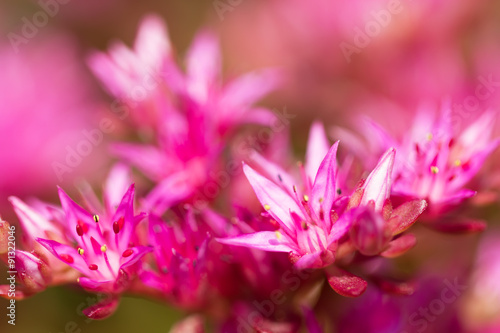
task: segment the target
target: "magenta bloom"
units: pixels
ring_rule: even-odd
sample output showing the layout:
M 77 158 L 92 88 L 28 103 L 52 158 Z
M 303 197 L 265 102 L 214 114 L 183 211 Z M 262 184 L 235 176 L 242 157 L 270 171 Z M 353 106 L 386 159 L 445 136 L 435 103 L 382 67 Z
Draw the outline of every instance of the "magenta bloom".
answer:
M 417 114 L 410 129 L 400 138 L 395 138 L 379 125 L 370 120 L 363 123 L 362 133 L 369 133 L 368 141 L 370 149 L 363 152 L 360 148 L 364 144 L 355 140 L 350 142 L 353 148 L 369 166 L 373 160 L 371 155 L 391 147 L 396 147 L 398 153 L 394 166 L 394 179 L 392 189 L 394 195 L 404 200 L 423 199 L 430 203 L 426 218 L 430 225 L 440 230 L 453 232 L 481 230 L 485 228 L 483 222 L 464 218 L 444 215 L 457 209 L 461 203 L 475 195 L 476 191 L 471 190 L 466 187 L 478 173 L 488 157 L 500 145 L 500 139 L 490 140 L 493 132 L 496 113 L 492 111 L 485 112 L 466 127 L 457 121 L 464 120 L 455 116 L 450 108 L 444 108 L 438 118 L 430 107 L 422 107 Z M 463 131 L 459 131 L 460 127 L 464 127 Z
M 74 202 L 63 190 L 59 188 L 59 195 L 65 215 L 68 230 L 71 234 L 71 239 L 77 246 L 66 245 L 50 239 L 38 238 L 36 240 L 60 260 L 82 273 L 83 277 L 79 278 L 79 284 L 86 289 L 97 292 L 110 293 L 118 293 L 124 290 L 128 277 L 125 269 L 138 261 L 142 256 L 151 251 L 151 248 L 142 246 L 134 246 L 134 232 L 137 224 L 144 217 L 143 213 L 134 217 L 133 207 L 134 185 L 132 185 L 125 194 L 112 219 L 101 219 L 96 215 L 89 213 Z
M 161 297 L 169 300 L 178 306 L 191 309 L 201 306 L 206 299 L 207 294 L 206 271 L 206 255 L 209 236 L 198 229 L 191 209 L 187 214 L 183 227 L 176 224 L 168 224 L 157 216 L 151 215 L 149 219 L 149 228 L 148 237 L 154 249 L 155 263 L 159 271 L 143 270 L 140 275 L 141 281 L 147 286 L 157 291 Z
M 156 143 L 146 145 L 122 143 L 114 145 L 113 150 L 121 159 L 137 167 L 149 178 L 158 183 L 145 200 L 146 207 L 160 213 L 175 203 L 194 196 L 199 188 L 208 182 L 210 171 L 217 167 L 217 160 L 234 129 L 243 124 L 254 124 L 269 125 L 277 118 L 269 110 L 252 105 L 275 88 L 277 84 L 276 72 L 268 71 L 251 73 L 224 83 L 221 76 L 221 63 L 218 42 L 214 35 L 206 31 L 199 34 L 188 51 L 186 73 L 181 70 L 174 61 L 165 25 L 159 17 L 147 16 L 141 24 L 133 50 L 120 43 L 115 43 L 110 49 L 109 54 L 95 53 L 89 59 L 90 66 L 112 95 L 118 98 L 115 111 L 124 109 L 123 116 L 131 115 L 136 125 L 153 129 Z M 213 198 L 202 198 L 208 201 Z
M 310 145 L 322 136 L 317 135 L 313 127 L 307 158 L 308 162 L 305 167 L 304 188 L 299 190 L 297 186 L 289 184 L 294 179 L 283 171 L 274 178 L 282 182 L 281 186 L 263 176 L 247 165 L 244 165 L 244 171 L 259 200 L 271 218 L 279 224 L 279 229 L 275 231 L 263 231 L 231 238 L 220 239 L 221 243 L 252 247 L 268 251 L 281 252 L 288 252 L 298 269 L 311 268 L 320 268 L 328 266 L 334 262 L 335 254 L 339 241 L 348 231 L 352 223 L 353 217 L 352 212 L 344 213 L 349 197 L 341 196 L 337 191 L 337 172 L 336 157 L 338 141 L 331 147 L 323 158 L 319 161 L 318 145 Z M 391 175 L 395 152 L 391 150 L 384 156 L 358 192 L 360 196 L 355 206 L 366 206 L 370 204 L 375 211 L 380 212 L 386 200 L 390 195 Z M 278 166 L 266 170 L 279 170 Z

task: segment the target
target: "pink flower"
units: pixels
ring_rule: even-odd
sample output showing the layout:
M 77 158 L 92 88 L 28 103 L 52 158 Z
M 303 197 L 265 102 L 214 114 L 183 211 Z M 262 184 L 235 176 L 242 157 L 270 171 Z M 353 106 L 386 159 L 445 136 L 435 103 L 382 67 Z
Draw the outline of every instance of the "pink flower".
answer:
M 111 219 L 101 219 L 97 216 L 89 213 L 70 199 L 63 190 L 59 188 L 59 195 L 67 224 L 68 238 L 78 246 L 63 244 L 55 240 L 43 238 L 37 238 L 38 242 L 57 258 L 78 271 L 83 275 L 78 281 L 81 286 L 91 291 L 116 294 L 123 291 L 129 279 L 126 270 L 152 249 L 148 247 L 133 245 L 136 241 L 134 233 L 137 223 L 144 218 L 143 214 L 135 216 L 133 210 L 134 185 L 131 185 L 125 194 Z
M 112 95 L 116 96 L 137 125 L 153 129 L 156 142 L 146 145 L 122 143 L 114 145 L 113 150 L 121 159 L 137 167 L 149 178 L 159 183 L 145 199 L 145 206 L 159 214 L 175 203 L 194 196 L 197 190 L 208 181 L 208 173 L 217 167 L 217 160 L 234 129 L 243 124 L 254 124 L 269 125 L 277 118 L 269 110 L 251 105 L 276 88 L 278 76 L 273 71 L 254 72 L 228 82 L 222 81 L 219 49 L 216 37 L 210 32 L 204 31 L 197 36 L 188 52 L 186 74 L 175 64 L 165 26 L 161 19 L 155 16 L 147 16 L 141 24 L 133 50 L 116 42 L 108 54 L 96 53 L 89 58 L 90 66 Z M 140 96 L 135 96 L 139 90 Z
M 299 190 L 293 183 L 293 178 L 283 171 L 279 171 L 279 167 L 271 167 L 271 162 L 266 162 L 268 172 L 273 173 L 274 182 L 263 176 L 247 165 L 244 165 L 244 171 L 256 194 L 270 218 L 278 223 L 279 229 L 275 231 L 263 231 L 231 238 L 219 239 L 222 243 L 252 247 L 268 251 L 289 252 L 297 268 L 319 268 L 328 266 L 334 262 L 339 240 L 344 236 L 351 226 L 353 218 L 352 212 L 344 214 L 348 198 L 340 196 L 337 192 L 337 172 L 336 157 L 338 141 L 328 151 L 320 160 L 321 145 L 310 145 L 307 154 L 307 163 L 303 171 L 304 188 Z M 369 207 L 381 213 L 386 200 L 390 197 L 391 175 L 395 152 L 391 149 L 385 155 L 363 185 L 356 192 L 356 203 L 351 200 L 350 209 L 360 206 Z M 317 143 L 318 137 L 313 129 L 310 142 Z
M 200 307 L 207 299 L 208 286 L 206 280 L 207 245 L 209 240 L 208 234 L 200 231 L 196 225 L 192 209 L 186 213 L 185 225 L 168 224 L 160 218 L 151 214 L 149 218 L 149 229 L 148 238 L 154 249 L 156 271 L 150 270 L 143 270 L 140 275 L 141 281 L 147 286 L 154 289 L 159 293 L 161 298 L 166 298 L 178 306 L 190 309 Z
M 87 316 L 97 319 L 110 315 L 116 308 L 120 294 L 129 288 L 133 277 L 136 273 L 138 260 L 153 249 L 138 244 L 139 240 L 136 234 L 136 227 L 146 214 L 134 215 L 133 201 L 134 197 L 134 185 L 126 187 L 124 183 L 128 180 L 127 171 L 123 166 L 118 165 L 111 171 L 104 193 L 105 209 L 99 205 L 95 196 L 87 190 L 84 194 L 88 205 L 94 212 L 90 213 L 74 202 L 63 190 L 59 188 L 59 196 L 62 206 L 61 210 L 51 206 L 39 204 L 38 210 L 30 207 L 17 198 L 10 198 L 28 236 L 28 243 L 35 241 L 44 249 L 31 254 L 21 252 L 18 258 L 31 260 L 22 260 L 21 274 L 25 271 L 31 274 L 29 284 L 38 283 L 40 288 L 45 286 L 32 268 L 40 260 L 40 255 L 48 255 L 51 274 L 56 282 L 69 282 L 69 278 L 77 272 L 80 277 L 76 280 L 86 290 L 107 294 L 108 298 L 83 311 Z
M 445 220 L 443 213 L 452 212 L 458 208 L 461 203 L 475 195 L 475 191 L 466 188 L 467 184 L 477 175 L 487 158 L 500 144 L 500 139 L 491 140 L 496 112 L 486 111 L 468 126 L 460 126 L 463 119 L 452 112 L 451 108 L 444 108 L 438 118 L 430 106 L 423 106 L 419 111 L 414 120 L 411 128 L 401 138 L 397 138 L 388 133 L 383 127 L 370 120 L 364 122 L 362 132 L 370 135 L 366 138 L 370 143 L 370 154 L 385 150 L 389 147 L 396 147 L 398 153 L 394 167 L 394 180 L 392 188 L 393 194 L 404 199 L 425 199 L 429 204 L 429 210 L 426 215 L 433 226 L 439 229 L 452 231 L 459 230 L 470 231 L 484 228 L 484 224 L 478 221 L 458 219 L 452 216 L 456 223 L 439 223 Z M 354 143 L 353 147 L 369 167 L 372 159 L 360 149 L 363 143 Z M 459 127 L 465 128 L 459 132 Z

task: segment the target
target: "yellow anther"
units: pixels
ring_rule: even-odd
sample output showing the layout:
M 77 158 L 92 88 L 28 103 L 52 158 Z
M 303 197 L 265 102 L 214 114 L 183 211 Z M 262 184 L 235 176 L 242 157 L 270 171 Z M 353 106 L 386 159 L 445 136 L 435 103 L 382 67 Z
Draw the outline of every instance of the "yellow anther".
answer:
M 96 213 L 96 215 L 93 215 L 93 219 L 97 224 L 99 221 L 99 217 Z
M 80 248 L 78 250 L 79 255 L 83 255 L 84 253 L 84 249 Z
M 322 203 L 324 200 L 324 198 L 322 197 L 319 198 L 319 203 Z
M 428 133 L 426 137 L 428 141 L 431 141 L 433 138 L 433 134 L 432 133 Z
M 462 165 L 462 163 L 460 159 L 456 159 L 458 160 L 455 160 L 454 165 L 458 167 Z
M 107 251 L 107 247 L 108 246 L 105 245 L 101 246 L 101 250 L 102 252 L 106 252 Z
M 268 211 L 272 208 L 267 204 L 265 204 L 264 207 L 265 210 Z
M 275 231 L 276 237 L 278 240 L 281 240 L 282 236 L 283 235 L 279 232 L 281 231 Z
M 308 202 L 309 201 L 309 197 L 307 195 L 303 195 L 305 196 L 303 197 L 305 202 Z
M 78 276 L 77 280 L 77 283 L 80 283 L 80 278 Z
M 435 174 L 439 173 L 439 168 L 435 166 L 431 166 L 431 167 L 430 169 L 433 174 Z

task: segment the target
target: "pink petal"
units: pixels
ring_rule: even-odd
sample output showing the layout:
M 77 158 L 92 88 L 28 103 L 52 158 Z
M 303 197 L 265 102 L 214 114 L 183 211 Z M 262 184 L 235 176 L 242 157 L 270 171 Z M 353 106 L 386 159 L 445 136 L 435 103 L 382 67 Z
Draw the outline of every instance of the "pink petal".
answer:
M 361 278 L 339 268 L 334 266 L 329 266 L 325 271 L 329 283 L 333 290 L 334 290 L 341 295 L 347 297 L 358 297 L 363 294 L 367 287 L 367 282 Z
M 123 160 L 135 166 L 143 172 L 144 172 L 147 177 L 154 180 L 162 178 L 166 166 L 169 162 L 165 160 L 164 155 L 157 147 L 147 145 L 131 144 L 120 143 L 111 145 L 111 152 Z
M 268 160 L 258 153 L 253 150 L 249 155 L 249 161 L 252 165 L 256 167 L 260 174 L 280 185 L 290 193 L 295 185 L 295 181 L 293 177 L 287 172 L 282 168 L 278 165 Z
M 197 101 L 204 102 L 207 100 L 210 90 L 213 89 L 220 74 L 221 66 L 219 47 L 217 39 L 215 35 L 206 31 L 197 35 L 188 52 L 187 59 L 187 66 L 189 82 L 188 83 L 188 91 Z
M 387 222 L 391 228 L 394 236 L 403 232 L 409 228 L 425 210 L 427 207 L 427 202 L 424 200 L 415 200 L 404 203 L 392 211 L 391 219 Z
M 120 267 L 122 269 L 126 268 L 134 264 L 140 260 L 144 255 L 153 251 L 153 248 L 148 246 L 138 246 L 136 247 L 130 248 L 125 251 L 128 251 L 127 253 L 127 257 L 123 257 L 123 253 L 122 256 L 121 261 L 122 263 Z M 129 255 L 130 251 L 129 250 L 133 251 Z
M 377 211 L 381 211 L 385 202 L 390 196 L 392 180 L 392 171 L 396 152 L 394 148 L 391 148 L 383 155 L 375 168 L 367 178 L 363 185 L 364 192 L 361 201 L 360 205 L 367 205 L 369 201 L 373 200 L 375 203 L 375 208 Z
M 132 182 L 130 168 L 123 164 L 117 163 L 111 170 L 106 180 L 104 191 L 104 197 L 108 212 L 112 212 L 116 210 L 120 203 L 124 195 Z
M 337 172 L 336 157 L 339 141 L 337 141 L 328 151 L 321 163 L 317 172 L 311 192 L 311 205 L 318 216 L 322 209 L 328 228 L 331 224 L 330 217 L 330 212 L 337 195 L 336 190 L 336 174 Z
M 61 231 L 52 223 L 30 207 L 17 197 L 11 196 L 9 199 L 17 215 L 26 234 L 30 239 L 34 239 L 38 237 L 45 237 L 47 236 L 46 232 L 52 233 L 55 235 L 61 235 Z
M 228 83 L 224 88 L 223 95 L 221 99 L 221 105 L 229 110 L 238 111 L 238 109 L 253 104 L 277 88 L 280 81 L 280 74 L 275 70 L 268 69 L 260 71 L 248 73 Z
M 390 242 L 388 248 L 379 255 L 388 258 L 394 258 L 399 256 L 405 253 L 416 245 L 416 237 L 412 234 L 406 234 Z
M 250 234 L 246 234 L 235 237 L 227 238 L 216 238 L 217 241 L 224 244 L 240 246 L 249 247 L 272 252 L 287 252 L 294 251 L 294 247 L 284 243 L 278 239 L 277 233 L 273 231 L 262 231 Z M 286 236 L 281 235 L 282 238 Z
M 309 134 L 306 153 L 305 166 L 306 173 L 312 183 L 317 176 L 320 166 L 326 158 L 327 153 L 331 150 L 330 146 L 329 141 L 326 135 L 323 124 L 321 122 L 315 121 L 312 125 Z M 335 150 L 334 159 L 336 158 L 336 148 Z M 335 145 L 338 146 L 338 140 Z
M 88 265 L 87 264 L 81 255 L 79 255 L 76 249 L 67 245 L 64 245 L 52 240 L 37 238 L 36 240 L 57 258 L 66 264 L 85 274 L 89 273 Z
M 113 297 L 102 301 L 83 310 L 84 315 L 92 319 L 97 320 L 101 320 L 106 318 L 112 315 L 116 310 L 119 304 L 119 298 Z
M 65 214 L 66 220 L 66 225 L 68 229 L 73 236 L 74 240 L 78 241 L 82 238 L 78 234 L 76 229 L 77 225 L 81 222 L 86 224 L 88 228 L 86 235 L 93 237 L 100 240 L 100 234 L 97 229 L 96 224 L 93 219 L 93 215 L 89 213 L 76 203 L 60 188 L 58 188 L 59 196 L 62 208 Z
M 109 222 L 110 223 L 109 228 L 111 231 L 113 228 L 113 223 L 118 221 L 123 218 L 123 224 L 120 229 L 118 233 L 118 248 L 122 249 L 127 247 L 130 241 L 132 235 L 135 229 L 134 210 L 134 200 L 135 186 L 136 185 L 132 184 L 124 195 L 112 218 Z
M 99 293 L 112 293 L 114 290 L 114 286 L 115 280 L 109 280 L 99 281 L 95 280 L 85 277 L 80 277 L 79 279 L 78 277 L 78 282 L 81 287 L 90 292 Z
M 152 71 L 158 71 L 162 69 L 163 62 L 170 57 L 171 49 L 170 40 L 169 40 L 167 28 L 163 20 L 160 16 L 151 14 L 142 19 L 136 38 L 134 45 L 134 48 L 144 65 Z
M 243 169 L 245 174 L 263 207 L 268 209 L 269 214 L 275 218 L 285 231 L 291 235 L 294 235 L 294 225 L 290 215 L 290 210 L 303 218 L 301 210 L 295 200 L 279 187 L 269 180 L 263 177 L 247 165 L 243 165 Z

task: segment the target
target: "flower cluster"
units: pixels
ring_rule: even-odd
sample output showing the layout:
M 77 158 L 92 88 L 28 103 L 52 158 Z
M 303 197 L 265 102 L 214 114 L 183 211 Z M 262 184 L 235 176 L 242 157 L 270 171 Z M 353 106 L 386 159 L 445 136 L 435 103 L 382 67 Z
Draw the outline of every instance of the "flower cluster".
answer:
M 120 161 L 111 170 L 102 190 L 102 199 L 87 185 L 81 187 L 81 206 L 59 187 L 59 204 L 9 197 L 24 232 L 21 247 L 16 252 L 18 298 L 28 297 L 54 285 L 77 283 L 84 290 L 106 296 L 83 312 L 89 318 L 104 319 L 117 309 L 121 295 L 131 294 L 152 298 L 197 313 L 175 326 L 173 332 L 202 332 L 207 319 L 219 332 L 299 332 L 305 327 L 311 332 L 322 332 L 323 321 L 319 309 L 339 301 L 330 291 L 351 299 L 364 295 L 376 305 L 381 295 L 411 295 L 417 286 L 394 273 L 394 258 L 404 255 L 417 245 L 418 236 L 413 231 L 415 223 L 448 232 L 470 232 L 484 230 L 485 222 L 471 216 L 472 198 L 482 188 L 468 189 L 488 157 L 499 145 L 500 139 L 491 140 L 495 112 L 487 111 L 463 131 L 453 128 L 446 106 L 439 115 L 429 107 L 422 108 L 409 131 L 399 137 L 370 120 L 361 122 L 366 139 L 343 130 L 332 145 L 323 124 L 317 120 L 311 125 L 304 163 L 294 161 L 286 135 L 270 132 L 271 138 L 253 134 L 283 121 L 275 112 L 255 104 L 278 87 L 282 78 L 279 71 L 271 69 L 247 74 L 231 80 L 223 80 L 217 39 L 210 31 L 198 34 L 187 53 L 185 71 L 176 62 L 164 23 L 158 17 L 150 16 L 143 20 L 133 48 L 114 42 L 107 53 L 96 52 L 90 55 L 88 64 L 109 94 L 116 98 L 111 108 L 129 122 L 141 142 L 115 142 L 110 149 Z M 4 256 L 8 225 L 0 223 L 0 255 Z M 381 313 L 398 311 L 397 305 L 388 304 L 376 310 Z M 212 191 L 205 191 L 209 183 L 218 187 Z M 249 148 L 244 136 L 253 136 Z M 3 286 L 0 292 L 5 297 L 7 289 Z

